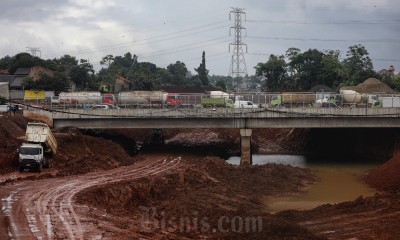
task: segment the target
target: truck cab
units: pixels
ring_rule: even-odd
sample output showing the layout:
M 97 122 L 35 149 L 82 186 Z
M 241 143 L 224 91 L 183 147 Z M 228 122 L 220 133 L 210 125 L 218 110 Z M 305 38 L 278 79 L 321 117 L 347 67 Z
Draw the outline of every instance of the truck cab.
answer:
M 27 126 L 25 138 L 26 143 L 22 143 L 22 144 L 18 150 L 19 156 L 19 169 L 21 172 L 25 169 L 35 169 L 39 172 L 41 172 L 43 168 L 49 168 L 49 163 L 46 157 L 50 154 L 55 155 L 57 150 L 57 143 L 50 129 L 47 124 L 43 123 L 29 122 Z
M 48 162 L 44 156 L 44 152 L 43 147 L 41 144 L 28 143 L 23 143 L 19 149 L 18 148 L 19 156 L 19 170 L 22 171 L 25 169 L 35 169 L 40 172 L 41 172 L 44 167 L 46 168 L 49 166 Z
M 166 104 L 172 106 L 178 106 L 183 104 L 183 101 L 182 96 L 178 95 L 180 94 L 172 93 L 168 93 L 166 96 Z

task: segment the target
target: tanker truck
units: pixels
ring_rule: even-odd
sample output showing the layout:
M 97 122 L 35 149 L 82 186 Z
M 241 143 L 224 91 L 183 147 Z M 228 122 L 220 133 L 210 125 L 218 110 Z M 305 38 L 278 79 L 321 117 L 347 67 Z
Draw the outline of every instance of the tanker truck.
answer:
M 129 107 L 145 108 L 156 107 L 162 107 L 166 106 L 168 107 L 181 105 L 183 103 L 182 98 L 179 94 L 172 93 L 168 93 L 161 91 L 131 91 L 129 92 L 120 92 L 118 95 L 118 101 L 117 101 L 120 106 Z
M 48 157 L 56 154 L 57 148 L 57 142 L 50 129 L 47 124 L 43 123 L 38 123 L 32 122 L 27 124 L 25 139 L 26 143 L 22 143 L 21 147 L 18 149 L 19 157 L 19 171 L 24 171 L 24 169 L 34 169 L 41 173 L 43 168 L 48 168 L 50 165 Z
M 82 91 L 80 92 L 62 92 L 60 93 L 58 99 L 58 103 L 55 98 L 52 103 L 67 104 L 102 104 L 100 103 L 108 104 L 112 104 L 112 106 L 115 102 L 113 94 L 103 94 L 103 95 L 99 92 L 89 92 Z

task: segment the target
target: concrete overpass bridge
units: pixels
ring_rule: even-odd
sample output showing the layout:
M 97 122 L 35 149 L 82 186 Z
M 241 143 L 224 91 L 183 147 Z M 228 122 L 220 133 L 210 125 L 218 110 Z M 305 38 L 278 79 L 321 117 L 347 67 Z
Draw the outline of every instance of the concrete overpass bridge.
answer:
M 111 129 L 134 128 L 240 128 L 241 140 L 241 157 L 243 165 L 251 163 L 250 140 L 252 133 L 252 129 L 265 128 L 400 128 L 400 108 L 318 108 L 304 107 L 302 108 L 279 108 L 273 109 L 261 108 L 247 109 L 225 108 L 179 108 L 171 109 L 167 108 L 141 109 L 125 109 L 89 110 L 77 109 L 59 110 L 35 109 L 23 112 L 25 116 L 45 120 L 51 126 L 56 128 L 67 127 L 75 127 L 83 129 Z

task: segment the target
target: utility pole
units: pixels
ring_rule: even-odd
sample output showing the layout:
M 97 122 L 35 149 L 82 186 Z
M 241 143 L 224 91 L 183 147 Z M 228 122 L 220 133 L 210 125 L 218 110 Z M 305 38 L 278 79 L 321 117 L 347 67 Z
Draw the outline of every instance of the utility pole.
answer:
M 41 57 L 41 53 L 40 48 L 32 47 L 25 47 L 28 49 L 27 52 L 30 52 L 31 55 L 35 57 L 38 57 L 37 53 L 39 53 L 39 58 Z
M 246 28 L 242 27 L 242 15 L 244 15 L 246 20 L 246 14 L 243 8 L 232 8 L 229 15 L 229 20 L 231 20 L 231 15 L 234 14 L 234 26 L 230 27 L 229 35 L 231 35 L 231 29 L 234 29 L 235 33 L 235 37 L 233 42 L 229 44 L 229 53 L 230 51 L 230 46 L 233 45 L 233 51 L 229 73 L 232 78 L 236 79 L 236 91 L 239 92 L 240 75 L 247 76 L 247 69 L 244 55 L 243 46 L 246 46 L 246 52 L 247 54 L 247 44 L 242 42 L 242 30 L 246 30 Z

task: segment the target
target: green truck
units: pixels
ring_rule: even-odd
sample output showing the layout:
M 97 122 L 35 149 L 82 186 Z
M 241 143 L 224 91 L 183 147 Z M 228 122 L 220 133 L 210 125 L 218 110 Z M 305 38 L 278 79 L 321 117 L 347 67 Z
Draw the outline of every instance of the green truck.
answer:
M 205 107 L 220 107 L 233 108 L 234 106 L 234 101 L 228 98 L 202 98 L 201 101 L 202 106 Z

